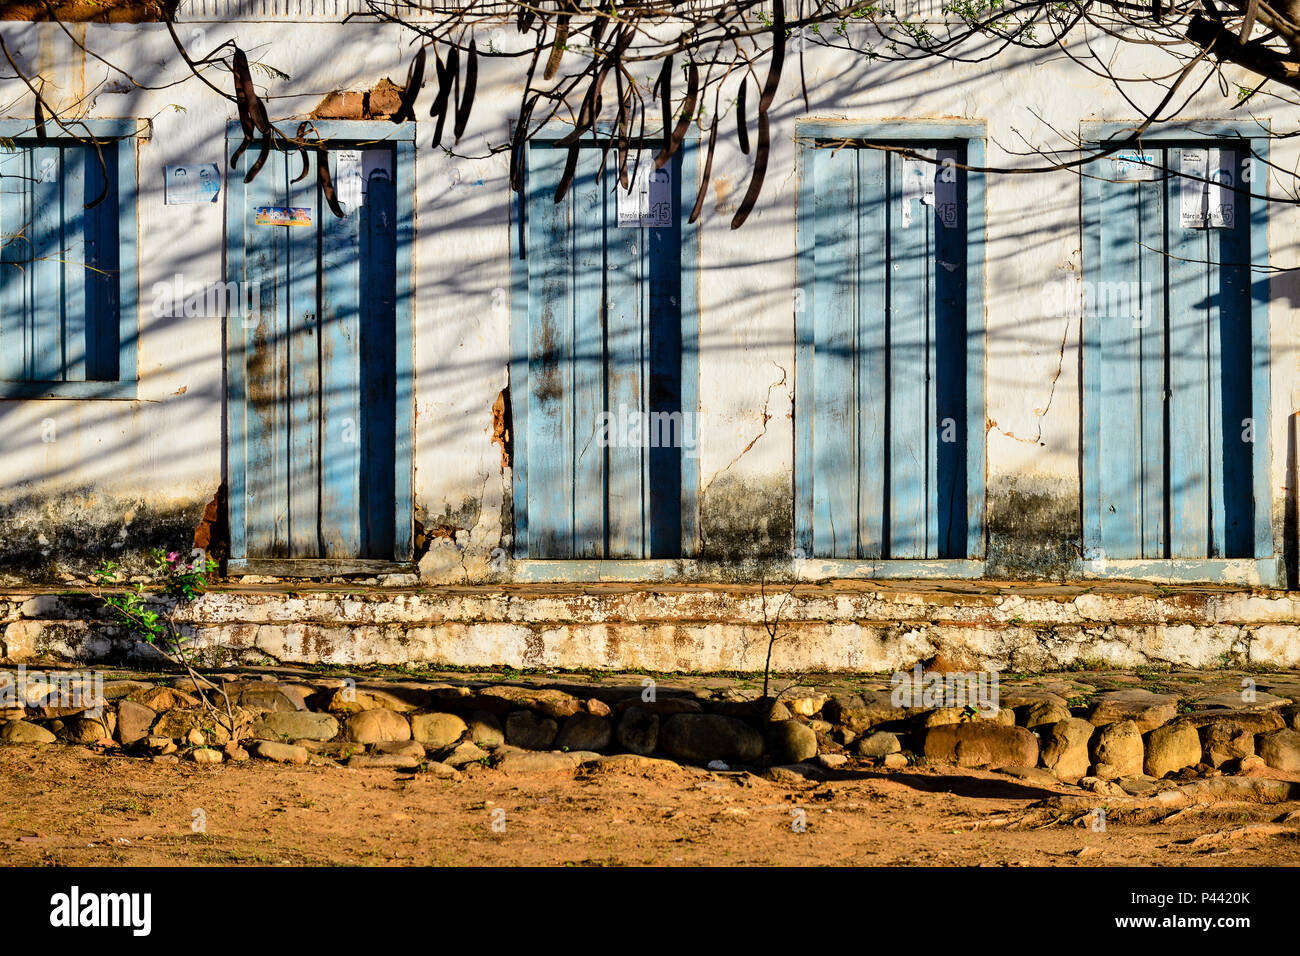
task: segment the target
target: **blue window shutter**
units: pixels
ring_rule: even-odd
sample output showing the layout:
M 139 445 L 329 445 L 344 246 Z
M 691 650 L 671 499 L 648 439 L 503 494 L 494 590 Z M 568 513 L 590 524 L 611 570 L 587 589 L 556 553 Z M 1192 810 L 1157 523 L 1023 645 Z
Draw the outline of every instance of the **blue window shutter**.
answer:
M 1229 219 L 1223 227 L 1185 227 L 1180 214 L 1184 181 L 1178 174 L 1186 147 L 1147 148 L 1168 173 L 1147 181 L 1113 182 L 1102 178 L 1085 187 L 1087 301 L 1084 343 L 1084 487 L 1085 545 L 1090 557 L 1120 560 L 1250 557 L 1255 551 L 1254 447 L 1245 438 L 1254 401 L 1250 267 L 1252 256 L 1248 199 L 1225 191 Z M 1241 168 L 1229 143 L 1227 170 Z M 1254 422 L 1256 434 L 1268 423 Z
M 44 146 L 24 144 L 0 153 L 0 229 L 5 237 L 0 274 L 0 381 L 37 383 L 74 383 L 118 380 L 121 370 L 118 160 L 118 145 L 108 142 L 99 147 L 54 141 Z M 108 193 L 94 208 L 85 207 L 103 194 L 107 183 Z
M 21 149 L 0 151 L 0 239 L 3 243 L 0 253 L 0 379 L 7 381 L 21 381 L 27 378 L 27 349 L 29 320 L 27 306 L 28 271 L 31 258 L 31 242 L 26 230 L 30 200 L 27 151 Z
M 857 471 L 854 411 L 856 357 L 852 317 L 856 316 L 858 235 L 857 230 L 857 149 L 819 150 L 816 160 L 816 225 L 814 259 L 816 290 L 816 310 L 814 318 L 814 378 L 816 385 L 813 413 L 814 520 L 813 553 L 828 557 L 857 557 Z
M 518 485 L 516 523 L 526 542 L 519 556 L 537 559 L 639 559 L 682 555 L 685 472 L 683 436 L 696 437 L 694 423 L 683 420 L 683 382 L 682 227 L 618 227 L 618 173 L 603 162 L 600 149 L 580 148 L 571 185 L 558 204 L 553 199 L 568 159 L 568 149 L 537 141 L 529 147 L 524 209 L 525 242 L 517 292 L 527 303 L 511 318 L 521 357 L 511 368 L 516 427 L 521 431 L 514 476 Z M 682 159 L 678 155 L 671 166 L 674 209 L 680 212 Z
M 967 557 L 983 531 L 968 510 L 972 486 L 968 463 L 972 410 L 983 395 L 970 395 L 971 355 L 966 314 L 969 295 L 965 174 L 953 166 L 933 203 L 908 193 L 909 210 L 904 211 L 904 161 L 899 153 L 834 141 L 807 146 L 802 168 L 814 197 L 801 213 L 801 231 L 811 232 L 811 250 L 801 253 L 801 271 L 811 263 L 811 386 L 799 386 L 811 413 L 796 409 L 797 436 L 795 445 L 808 457 L 796 463 L 796 501 L 811 503 L 810 511 L 797 509 L 802 521 L 810 519 L 813 555 L 833 559 L 922 559 Z M 963 159 L 962 149 L 942 144 L 933 154 L 936 159 Z M 933 177 L 944 168 L 929 165 L 926 173 Z

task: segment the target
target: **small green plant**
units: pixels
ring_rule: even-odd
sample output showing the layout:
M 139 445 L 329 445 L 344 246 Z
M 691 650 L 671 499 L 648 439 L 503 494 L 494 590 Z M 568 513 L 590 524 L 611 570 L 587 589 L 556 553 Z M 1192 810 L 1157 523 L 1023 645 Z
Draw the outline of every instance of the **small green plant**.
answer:
M 200 692 L 199 697 L 206 709 L 220 722 L 224 723 L 233 741 L 238 743 L 239 733 L 230 701 L 224 688 L 198 673 L 189 659 L 185 646 L 187 638 L 176 625 L 174 614 L 179 606 L 196 598 L 206 590 L 210 577 L 217 569 L 217 562 L 201 551 L 194 552 L 195 557 L 190 561 L 183 560 L 180 552 L 155 549 L 150 552 L 147 579 L 119 589 L 123 574 L 116 562 L 104 561 L 91 577 L 96 586 L 92 591 L 123 629 L 155 648 L 162 656 L 185 670 L 196 689 L 202 687 L 219 693 L 225 704 L 225 715 L 221 714 L 204 693 Z
M 116 562 L 104 561 L 91 577 L 100 587 L 97 595 L 115 614 L 121 624 L 140 636 L 149 643 L 156 645 L 168 636 L 168 625 L 162 616 L 149 605 L 148 595 L 160 593 L 177 601 L 191 601 L 206 590 L 209 576 L 217 570 L 217 562 L 203 553 L 190 564 L 183 561 L 179 552 L 165 552 L 161 549 L 154 549 L 149 553 L 150 582 L 137 582 L 134 587 L 120 592 L 107 592 L 103 588 L 115 586 L 121 576 L 121 568 Z

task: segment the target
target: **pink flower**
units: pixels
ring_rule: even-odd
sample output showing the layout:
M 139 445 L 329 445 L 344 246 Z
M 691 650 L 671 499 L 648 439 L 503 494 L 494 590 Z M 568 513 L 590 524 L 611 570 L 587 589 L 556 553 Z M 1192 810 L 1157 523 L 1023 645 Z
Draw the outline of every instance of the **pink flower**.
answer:
M 169 552 L 167 555 L 167 559 L 169 563 L 176 563 L 179 559 L 179 554 L 176 552 Z

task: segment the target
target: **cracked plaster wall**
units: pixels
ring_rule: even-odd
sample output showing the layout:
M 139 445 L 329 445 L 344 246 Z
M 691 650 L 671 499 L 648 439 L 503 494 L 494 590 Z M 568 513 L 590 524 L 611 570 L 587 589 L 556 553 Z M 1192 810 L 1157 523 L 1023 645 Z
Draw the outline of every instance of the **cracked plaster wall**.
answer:
M 223 476 L 223 347 L 220 316 L 156 319 L 149 310 L 151 287 L 179 273 L 198 284 L 221 280 L 224 201 L 212 206 L 165 207 L 161 172 L 167 163 L 224 161 L 224 126 L 234 112 L 197 82 L 165 87 L 178 73 L 163 26 L 91 23 L 76 30 L 96 52 L 164 89 L 129 92 L 97 59 L 76 55 L 52 23 L 0 26 L 17 58 L 48 64 L 52 93 L 73 110 L 82 102 L 97 116 L 152 116 L 151 134 L 140 145 L 140 397 L 134 402 L 0 401 L 0 572 L 25 578 L 77 564 L 81 528 L 125 554 L 188 535 Z M 1057 57 L 1033 63 L 1014 51 L 990 63 L 944 64 L 929 70 L 880 62 L 866 66 L 843 55 L 811 51 L 807 60 L 808 111 L 801 104 L 797 71 L 789 71 L 774 110 L 775 137 L 766 187 L 747 225 L 737 233 L 728 228 L 751 167 L 730 136 L 721 136 L 704 207 L 699 258 L 700 555 L 720 561 L 786 554 L 791 545 L 796 258 L 795 124 L 800 117 L 987 121 L 989 164 L 1028 167 L 1040 159 L 1020 154 L 1022 140 L 1060 147 L 1082 120 L 1131 118 L 1135 111 L 1101 80 Z M 511 571 L 502 558 L 513 551 L 510 472 L 494 439 L 493 405 L 509 383 L 511 276 L 506 158 L 486 152 L 507 139 L 518 92 L 510 65 L 483 63 L 475 115 L 455 153 L 429 150 L 422 123 L 416 163 L 415 330 L 415 511 L 426 533 L 425 578 L 436 581 L 485 580 Z M 1077 303 L 1058 314 L 1045 306 L 1052 284 L 1076 282 L 1081 268 L 1078 177 L 1064 173 L 990 178 L 987 188 L 986 377 L 987 442 L 989 559 L 998 574 L 1053 574 L 1075 555 L 1079 529 L 1079 319 Z M 209 48 L 232 36 L 291 79 L 258 75 L 281 117 L 305 117 L 332 92 L 370 90 L 387 76 L 401 82 L 410 52 L 397 31 L 375 24 L 203 24 Z M 1300 405 L 1296 365 L 1298 285 L 1285 273 L 1272 281 L 1274 511 L 1282 514 L 1289 415 Z M 1279 206 L 1270 211 L 1275 266 L 1294 265 L 1300 210 Z M 1188 116 L 1236 116 L 1210 83 L 1186 107 Z M 1283 169 L 1297 166 L 1297 143 L 1274 142 L 1272 160 Z M 1143 52 L 1117 58 L 1116 71 L 1143 72 Z M 158 520 L 127 522 L 124 516 L 142 501 Z M 4 81 L 5 102 L 26 103 L 13 81 Z M 1289 127 L 1298 118 L 1276 107 L 1272 122 Z M 41 441 L 52 421 L 58 443 Z

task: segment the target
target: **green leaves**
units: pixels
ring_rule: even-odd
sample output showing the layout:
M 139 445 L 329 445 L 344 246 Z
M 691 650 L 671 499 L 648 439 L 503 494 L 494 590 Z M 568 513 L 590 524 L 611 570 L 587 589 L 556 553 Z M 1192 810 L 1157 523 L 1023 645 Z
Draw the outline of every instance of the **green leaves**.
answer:
M 162 642 L 180 643 L 183 638 L 176 634 L 168 612 L 157 610 L 157 597 L 160 593 L 176 602 L 191 601 L 206 590 L 209 576 L 218 568 L 217 562 L 201 551 L 191 552 L 188 560 L 179 553 L 153 549 L 149 554 L 150 582 L 138 581 L 125 590 L 108 592 L 102 589 L 120 584 L 122 573 L 120 564 L 104 560 L 91 578 L 100 589 L 97 595 L 120 626 L 152 645 Z

